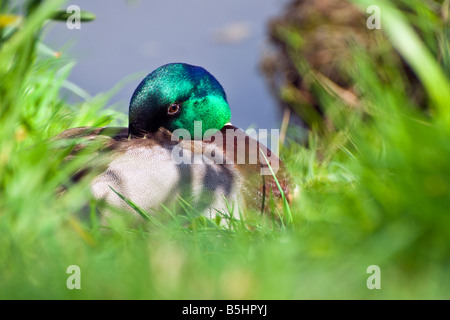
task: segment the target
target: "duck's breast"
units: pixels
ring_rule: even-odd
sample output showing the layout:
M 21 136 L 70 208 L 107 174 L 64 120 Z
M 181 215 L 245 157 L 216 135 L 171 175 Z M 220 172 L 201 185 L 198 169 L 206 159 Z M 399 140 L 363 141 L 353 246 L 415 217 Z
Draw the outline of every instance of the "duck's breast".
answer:
M 202 147 L 202 142 L 198 141 L 186 143 L 150 144 L 143 139 L 140 144 L 135 143 L 131 146 L 125 148 L 111 162 L 105 171 L 94 179 L 91 185 L 91 189 L 95 198 L 104 200 L 115 207 L 136 213 L 128 204 L 115 193 L 112 189 L 145 210 L 149 213 L 160 212 L 163 205 L 173 210 L 179 210 L 183 207 L 180 203 L 184 201 L 193 207 L 193 211 L 213 218 L 219 211 L 237 215 L 237 211 L 240 201 L 238 193 L 240 181 L 232 165 L 214 163 L 203 158 L 203 154 L 198 152 Z M 228 212 L 227 205 L 234 205 L 236 212 Z M 221 149 L 216 151 L 221 154 Z

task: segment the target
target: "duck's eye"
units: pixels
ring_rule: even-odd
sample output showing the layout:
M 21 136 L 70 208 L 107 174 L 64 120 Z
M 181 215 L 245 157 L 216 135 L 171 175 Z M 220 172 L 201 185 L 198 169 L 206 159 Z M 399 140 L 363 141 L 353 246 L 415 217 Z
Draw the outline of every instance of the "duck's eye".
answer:
M 168 115 L 173 115 L 177 114 L 180 110 L 180 105 L 177 103 L 170 105 L 168 109 Z

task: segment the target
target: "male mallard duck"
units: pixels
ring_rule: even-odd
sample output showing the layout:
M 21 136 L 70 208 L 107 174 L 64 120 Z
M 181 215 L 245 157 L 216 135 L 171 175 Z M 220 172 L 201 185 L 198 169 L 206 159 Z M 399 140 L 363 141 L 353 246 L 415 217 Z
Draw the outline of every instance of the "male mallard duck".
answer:
M 129 128 L 99 128 L 85 127 L 69 129 L 59 134 L 56 139 L 73 139 L 82 140 L 84 146 L 91 141 L 100 141 L 104 150 L 109 151 L 103 155 L 108 159 L 106 165 L 93 180 L 90 185 L 93 196 L 117 208 L 137 214 L 118 194 L 150 213 L 161 210 L 161 205 L 169 206 L 178 202 L 180 198 L 184 199 L 205 216 L 212 217 L 219 211 L 236 215 L 240 206 L 250 206 L 258 210 L 264 210 L 271 195 L 279 197 L 280 193 L 270 172 L 262 152 L 275 170 L 282 165 L 278 157 L 267 148 L 230 123 L 231 113 L 223 87 L 211 74 L 201 67 L 180 63 L 175 63 L 162 66 L 150 73 L 139 85 L 132 96 L 129 108 Z M 281 169 L 278 175 L 280 184 L 285 194 L 289 192 L 286 177 Z M 91 168 L 85 168 L 72 178 L 76 180 Z

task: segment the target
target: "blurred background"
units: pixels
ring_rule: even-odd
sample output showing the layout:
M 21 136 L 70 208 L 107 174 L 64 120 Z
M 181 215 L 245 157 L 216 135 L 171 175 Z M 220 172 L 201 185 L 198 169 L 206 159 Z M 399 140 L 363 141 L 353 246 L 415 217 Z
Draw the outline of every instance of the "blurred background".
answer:
M 111 102 L 117 102 L 117 110 L 127 113 L 129 101 L 134 90 L 143 77 L 161 65 L 173 62 L 182 62 L 202 66 L 213 74 L 221 83 L 226 91 L 232 112 L 232 124 L 245 129 L 251 127 L 271 129 L 280 127 L 281 116 L 259 70 L 258 64 L 263 54 L 270 49 L 268 42 L 267 21 L 281 12 L 287 0 L 234 0 L 222 1 L 200 0 L 187 1 L 175 0 L 138 1 L 76 0 L 69 3 L 96 14 L 96 20 L 91 23 L 82 23 L 81 29 L 68 30 L 64 22 L 54 22 L 46 32 L 44 40 L 50 47 L 76 58 L 77 64 L 68 78 L 92 95 L 109 90 L 126 77 L 137 73 L 136 77 L 124 86 L 122 90 L 112 98 Z

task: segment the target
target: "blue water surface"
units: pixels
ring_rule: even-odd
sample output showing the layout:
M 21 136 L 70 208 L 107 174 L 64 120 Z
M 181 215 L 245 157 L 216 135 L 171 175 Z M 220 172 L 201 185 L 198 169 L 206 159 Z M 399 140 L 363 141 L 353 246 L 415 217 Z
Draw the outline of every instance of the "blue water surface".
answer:
M 136 86 L 145 75 L 161 65 L 172 62 L 182 62 L 202 66 L 212 73 L 222 84 L 227 94 L 232 113 L 232 124 L 245 129 L 250 127 L 271 129 L 280 127 L 281 115 L 275 100 L 271 95 L 263 77 L 258 68 L 258 64 L 269 46 L 267 42 L 267 26 L 269 19 L 277 16 L 283 10 L 286 0 L 162 0 L 140 1 L 110 0 L 75 0 L 68 3 L 92 12 L 97 16 L 95 21 L 81 24 L 81 29 L 69 29 L 64 22 L 52 24 L 45 36 L 46 43 L 53 48 L 62 51 L 77 61 L 69 79 L 92 95 L 109 90 L 127 76 L 140 72 L 142 78 L 137 78 L 127 84 L 116 94 L 112 100 L 118 110 L 126 112 L 130 98 Z

